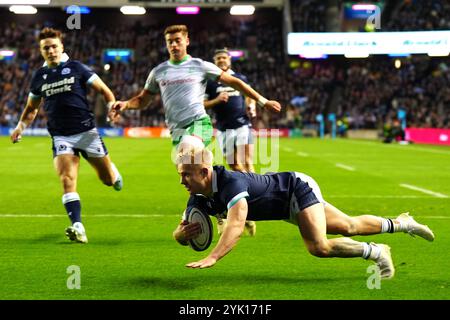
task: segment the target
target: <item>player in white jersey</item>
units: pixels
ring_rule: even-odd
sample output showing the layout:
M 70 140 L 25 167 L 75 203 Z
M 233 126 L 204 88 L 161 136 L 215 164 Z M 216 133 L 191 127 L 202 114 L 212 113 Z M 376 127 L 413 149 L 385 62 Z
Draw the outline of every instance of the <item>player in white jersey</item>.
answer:
M 164 33 L 166 44 L 170 59 L 151 70 L 143 90 L 136 96 L 126 101 L 116 101 L 110 112 L 110 118 L 116 122 L 121 112 L 127 109 L 138 109 L 146 107 L 149 103 L 152 94 L 161 93 L 165 113 L 166 123 L 171 132 L 173 145 L 180 149 L 190 146 L 205 147 L 211 142 L 213 131 L 210 119 L 205 111 L 203 102 L 207 79 L 216 80 L 231 86 L 245 95 L 257 101 L 258 105 L 267 109 L 278 112 L 282 109 L 278 101 L 268 100 L 242 81 L 224 72 L 215 65 L 197 58 L 193 58 L 187 54 L 187 47 L 189 43 L 188 30 L 185 25 L 173 25 L 166 28 Z

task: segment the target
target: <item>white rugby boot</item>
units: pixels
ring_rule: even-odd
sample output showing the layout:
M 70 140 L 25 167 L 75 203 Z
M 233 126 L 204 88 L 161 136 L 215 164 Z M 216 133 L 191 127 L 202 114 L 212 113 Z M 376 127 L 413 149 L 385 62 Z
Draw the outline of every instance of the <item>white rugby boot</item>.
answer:
M 88 243 L 88 240 L 86 234 L 85 229 L 82 223 L 81 222 L 77 222 L 73 224 L 73 225 L 66 228 L 65 231 L 66 236 L 72 241 L 78 242 L 81 243 Z
M 119 174 L 117 178 L 115 183 L 113 184 L 113 188 L 117 191 L 118 191 L 122 190 L 123 186 L 123 180 L 121 175 Z
M 378 258 L 371 258 L 376 264 L 378 267 L 380 271 L 380 277 L 383 279 L 390 279 L 394 276 L 395 272 L 395 268 L 393 263 L 389 246 L 384 244 L 377 244 L 372 242 L 370 245 L 380 248 L 380 254 Z
M 435 237 L 432 231 L 427 225 L 423 225 L 415 221 L 412 216 L 409 215 L 409 212 L 405 213 L 401 213 L 396 219 L 404 225 L 406 229 L 403 232 L 407 233 L 414 237 L 416 235 L 425 239 L 429 241 L 433 241 Z

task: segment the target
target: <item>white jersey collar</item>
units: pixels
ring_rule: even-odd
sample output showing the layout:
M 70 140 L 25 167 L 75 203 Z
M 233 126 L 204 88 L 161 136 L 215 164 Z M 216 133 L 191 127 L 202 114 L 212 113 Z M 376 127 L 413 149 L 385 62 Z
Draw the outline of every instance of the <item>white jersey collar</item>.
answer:
M 169 58 L 168 63 L 169 65 L 174 66 L 178 66 L 183 64 L 191 60 L 193 58 L 188 54 L 179 62 L 172 62 Z

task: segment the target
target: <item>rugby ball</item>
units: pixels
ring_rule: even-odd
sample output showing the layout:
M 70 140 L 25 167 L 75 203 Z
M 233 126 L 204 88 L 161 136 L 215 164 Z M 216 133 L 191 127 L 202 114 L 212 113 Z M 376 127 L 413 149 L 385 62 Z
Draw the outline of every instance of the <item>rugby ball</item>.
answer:
M 188 241 L 190 247 L 196 251 L 203 251 L 207 249 L 210 245 L 212 240 L 213 234 L 213 228 L 211 220 L 209 216 L 198 208 L 196 206 L 190 210 L 187 219 L 189 223 L 196 222 L 200 223 L 201 231 L 199 235 L 195 238 Z

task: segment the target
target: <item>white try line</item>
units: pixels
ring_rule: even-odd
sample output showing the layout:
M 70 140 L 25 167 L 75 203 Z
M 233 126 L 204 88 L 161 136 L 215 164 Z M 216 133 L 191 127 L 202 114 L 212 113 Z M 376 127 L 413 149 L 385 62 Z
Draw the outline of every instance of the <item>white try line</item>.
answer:
M 350 166 L 339 163 L 336 163 L 335 166 L 342 169 L 349 171 L 355 171 L 355 168 Z
M 426 189 L 418 187 L 413 185 L 407 184 L 400 184 L 400 186 L 405 188 L 421 192 L 427 194 L 429 194 L 435 197 L 440 198 L 448 198 L 448 196 L 444 194 L 436 192 Z
M 304 152 L 298 152 L 296 153 L 298 156 L 305 157 L 309 157 L 309 154 Z M 294 152 L 294 150 L 292 148 L 288 147 L 283 147 L 283 150 L 289 152 Z
M 446 155 L 450 155 L 450 151 L 444 150 L 435 149 L 431 148 L 419 147 L 416 145 L 412 146 L 412 145 L 401 146 L 403 145 L 389 144 L 390 145 L 378 143 L 380 144 L 377 144 L 376 142 L 349 140 L 339 140 L 342 142 L 353 144 L 367 145 L 370 146 L 394 149 L 399 150 L 418 152 L 424 152 L 438 154 Z

